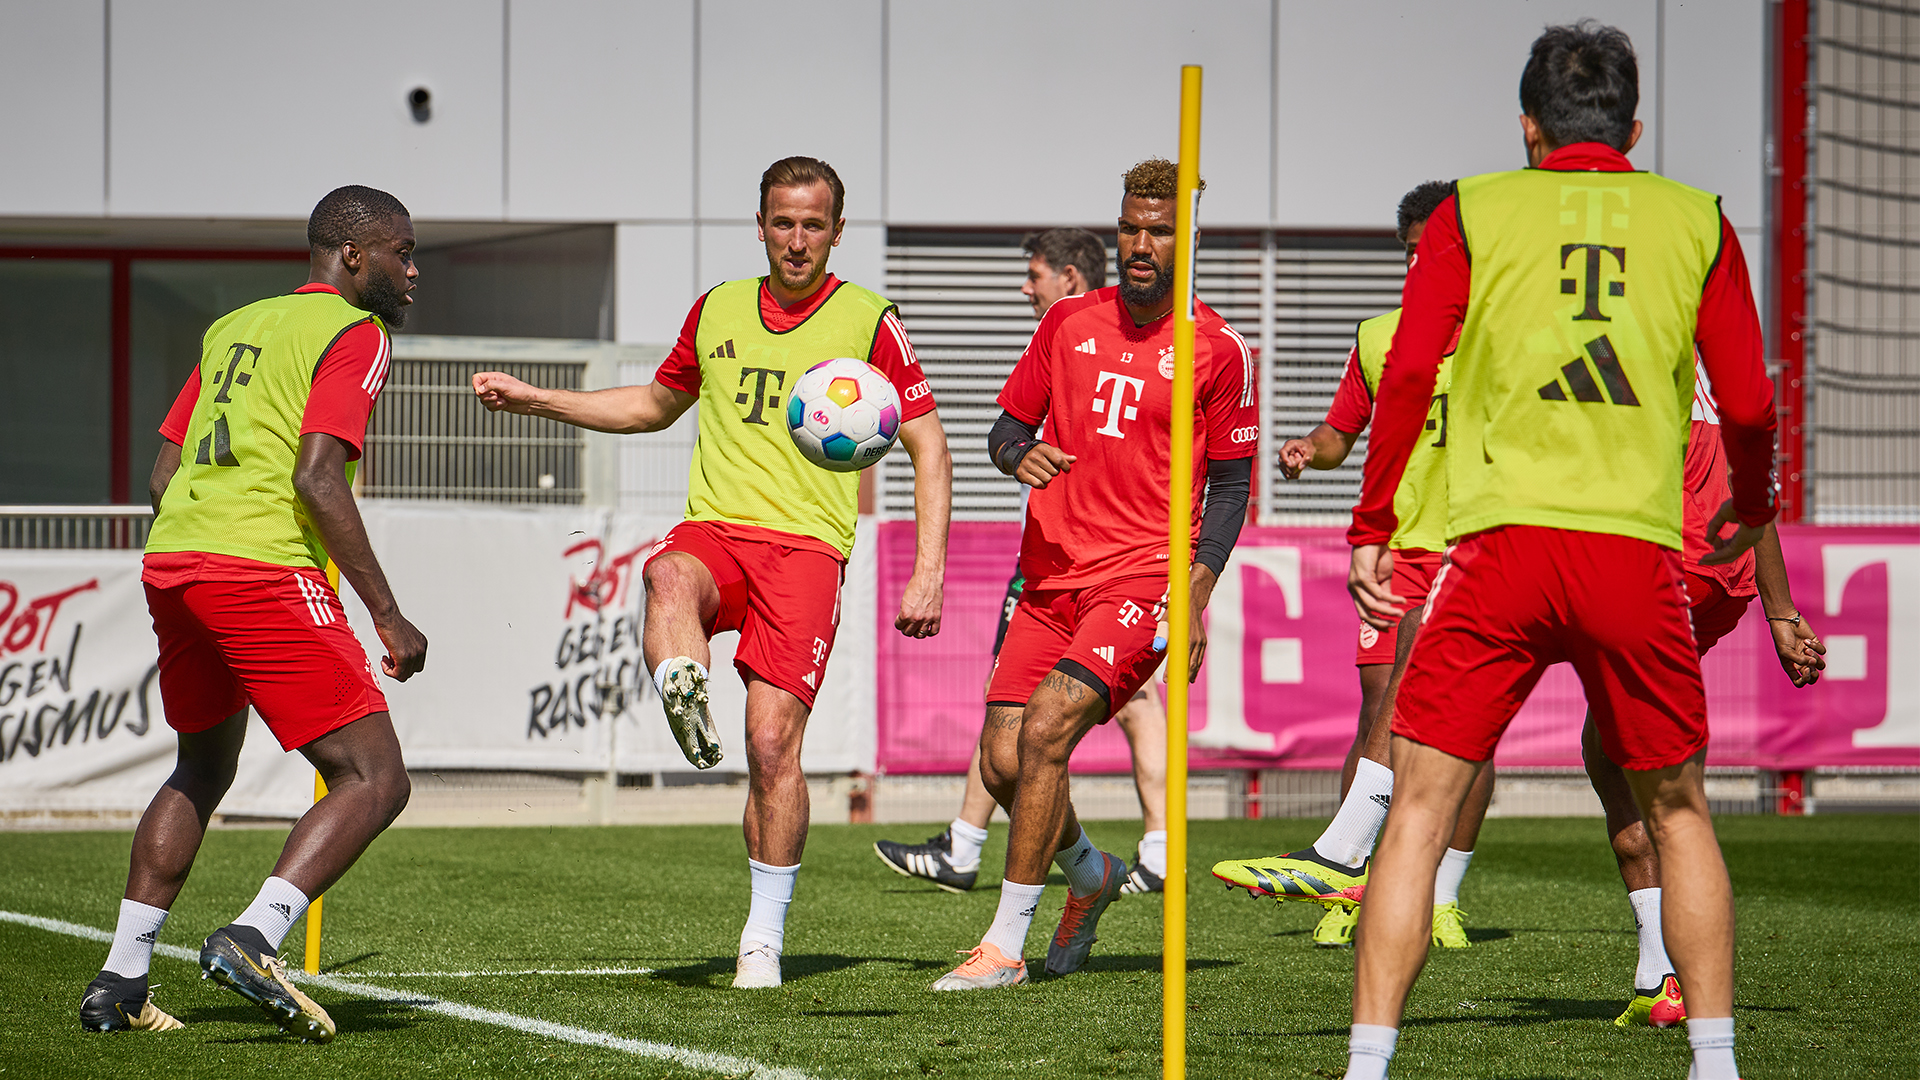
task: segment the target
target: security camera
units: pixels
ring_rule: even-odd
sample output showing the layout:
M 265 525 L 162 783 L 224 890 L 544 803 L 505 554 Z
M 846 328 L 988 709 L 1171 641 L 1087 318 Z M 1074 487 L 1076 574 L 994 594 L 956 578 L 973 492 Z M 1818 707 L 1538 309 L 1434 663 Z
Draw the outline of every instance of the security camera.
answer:
M 424 86 L 417 86 L 410 91 L 407 96 L 407 101 L 413 117 L 417 122 L 424 123 L 430 119 L 432 95 L 430 90 Z

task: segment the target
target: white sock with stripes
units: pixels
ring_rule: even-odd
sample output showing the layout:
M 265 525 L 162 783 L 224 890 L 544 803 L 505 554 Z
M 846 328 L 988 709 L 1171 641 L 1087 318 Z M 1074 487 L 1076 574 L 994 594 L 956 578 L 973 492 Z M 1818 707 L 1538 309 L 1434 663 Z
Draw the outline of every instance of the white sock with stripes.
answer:
M 169 911 L 123 898 L 110 953 L 101 969 L 126 978 L 137 978 L 147 975 L 157 936 L 169 915 Z
M 271 948 L 277 951 L 293 923 L 299 919 L 308 908 L 310 900 L 303 892 L 286 880 L 276 877 L 268 877 L 252 904 L 233 922 L 259 930 Z

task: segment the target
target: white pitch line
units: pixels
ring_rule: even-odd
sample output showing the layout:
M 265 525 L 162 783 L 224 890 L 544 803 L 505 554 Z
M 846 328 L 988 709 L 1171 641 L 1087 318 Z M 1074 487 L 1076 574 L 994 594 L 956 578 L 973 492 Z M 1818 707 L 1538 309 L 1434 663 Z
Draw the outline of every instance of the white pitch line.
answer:
M 289 970 L 289 976 L 299 982 L 320 986 L 341 993 L 396 1003 L 439 1014 L 576 1044 L 611 1049 L 641 1057 L 671 1061 L 693 1069 L 758 1080 L 815 1080 L 808 1073 L 737 1057 L 693 1050 L 662 1043 L 625 1038 L 613 1034 L 476 1007 L 328 975 L 310 975 Z M 0 920 L 88 940 L 112 942 L 113 933 L 81 924 L 0 910 Z M 155 950 L 157 954 L 198 964 L 198 952 L 184 947 L 157 943 Z
M 654 969 L 642 967 L 638 968 L 601 967 L 584 969 L 534 969 L 512 970 L 438 971 L 424 971 L 402 972 L 358 971 L 346 973 L 357 978 L 475 978 L 500 976 L 557 975 L 641 975 L 652 974 Z

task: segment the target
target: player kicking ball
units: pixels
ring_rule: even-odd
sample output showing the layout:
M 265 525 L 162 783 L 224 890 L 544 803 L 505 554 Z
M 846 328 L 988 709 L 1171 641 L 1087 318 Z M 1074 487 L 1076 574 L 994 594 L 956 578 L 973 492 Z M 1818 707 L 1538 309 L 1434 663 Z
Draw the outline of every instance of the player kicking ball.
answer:
M 406 207 L 386 192 L 350 185 L 325 195 L 309 217 L 310 281 L 290 294 L 263 300 L 222 317 L 204 334 L 203 356 L 160 428 L 164 439 L 149 485 L 155 512 L 141 575 L 159 646 L 159 682 L 167 722 L 178 734 L 177 766 L 144 813 L 134 838 L 128 880 L 109 956 L 80 1003 L 84 1031 L 167 1030 L 182 1025 L 152 1004 L 147 978 L 155 940 L 191 870 L 208 823 L 234 778 L 251 704 L 285 750 L 302 752 L 326 781 L 327 793 L 295 825 L 269 878 L 240 917 L 206 938 L 199 959 L 204 973 L 259 1007 L 281 1029 L 306 1041 L 329 1042 L 337 1029 L 325 1010 L 294 986 L 276 954 L 285 936 L 315 898 L 332 886 L 405 807 L 411 787 L 384 697 L 324 569 L 330 559 L 363 600 L 385 647 L 384 674 L 404 682 L 424 667 L 428 641 L 400 612 L 350 494 L 351 473 L 388 370 L 391 337 L 412 301 L 414 232 Z
M 1711 195 L 1633 168 L 1625 155 L 1639 138 L 1637 61 L 1626 34 L 1592 22 L 1548 28 L 1534 43 L 1519 85 L 1529 169 L 1466 178 L 1430 218 L 1404 289 L 1404 308 L 1376 405 L 1374 438 L 1353 523 L 1350 588 L 1364 619 L 1382 628 L 1403 613 L 1404 599 L 1391 592 L 1396 489 L 1423 424 L 1444 349 L 1460 326 L 1449 394 L 1449 559 L 1435 585 L 1393 714 L 1395 790 L 1356 933 L 1355 986 L 1347 1078 L 1385 1078 L 1408 994 L 1427 956 L 1434 875 L 1470 787 L 1546 667 L 1567 660 L 1580 676 L 1604 756 L 1619 765 L 1660 859 L 1665 939 L 1687 1000 L 1693 1080 L 1734 1080 L 1733 898 L 1705 796 L 1706 706 L 1682 565 L 1683 474 L 1696 348 L 1717 395 L 1732 496 L 1708 525 L 1708 567 L 1731 562 L 1762 538 L 1772 517 L 1773 388 L 1762 367 L 1759 325 L 1737 238 Z
M 1063 976 L 1085 965 L 1102 912 L 1120 895 L 1127 871 L 1123 861 L 1094 847 L 1074 814 L 1068 791 L 1068 757 L 1087 731 L 1111 718 L 1150 677 L 1165 655 L 1154 639 L 1167 586 L 1165 521 L 1172 400 L 1176 166 L 1156 158 L 1127 171 L 1119 221 L 1119 285 L 1057 302 L 1048 311 L 998 399 L 1004 411 L 988 436 L 995 466 L 1031 488 L 1019 563 L 1026 580 L 990 682 L 981 746 L 982 780 L 1012 820 L 1001 897 L 993 922 L 965 962 L 932 984 L 944 992 L 1026 983 L 1025 941 L 1052 863 L 1066 875 L 1070 894 L 1047 954 L 1046 971 Z M 1206 647 L 1201 616 L 1244 521 L 1257 436 L 1254 366 L 1247 345 L 1215 312 L 1196 301 L 1191 653 L 1176 660 L 1175 676 L 1195 677 Z M 1045 422 L 1048 442 L 1036 437 Z
M 1142 808 L 1144 834 L 1137 847 L 1137 861 L 1129 869 L 1122 893 L 1163 892 L 1166 867 L 1166 718 L 1154 680 L 1149 680 L 1114 718 L 1129 742 L 1136 790 Z M 962 805 L 956 818 L 939 834 L 918 845 L 884 840 L 874 843 L 875 854 L 898 874 L 926 880 L 951 893 L 970 891 L 976 883 L 994 801 L 981 779 L 978 740 L 966 776 Z M 1058 228 L 1027 235 L 1022 246 L 1029 256 L 1028 272 L 1022 288 L 1038 321 L 1057 300 L 1102 288 L 1105 284 L 1107 252 L 1099 237 L 1083 229 Z M 997 658 L 1025 582 L 1016 566 L 1003 604 L 992 655 Z
M 785 926 L 808 830 L 809 794 L 801 763 L 802 737 L 836 636 L 846 561 L 854 541 L 859 476 L 820 468 L 805 459 L 787 432 L 785 398 L 812 365 L 835 358 L 865 359 L 893 382 L 903 406 L 898 438 L 913 459 L 917 553 L 895 625 L 907 637 L 931 637 L 939 630 L 951 493 L 951 463 L 934 400 L 892 303 L 827 271 L 827 263 L 844 230 L 844 187 L 832 167 L 814 158 L 792 157 L 773 163 L 761 177 L 758 222 L 770 274 L 717 285 L 694 304 L 673 349 L 650 384 L 587 392 L 540 389 L 498 372 L 476 373 L 472 387 L 487 408 L 548 417 L 593 430 L 622 433 L 664 430 L 698 401 L 699 439 L 690 470 L 687 515 L 655 548 L 642 571 L 647 594 L 642 648 L 669 723 L 689 762 L 704 770 L 722 761 L 722 750 L 707 707 L 711 637 L 730 630 L 740 633 L 734 664 L 747 689 L 745 726 L 749 790 L 744 822 L 752 899 L 737 956 L 735 988 L 779 987 Z
M 1390 544 L 1394 554 L 1393 591 L 1407 601 L 1407 612 L 1384 629 L 1361 622 L 1356 662 L 1363 695 L 1358 728 L 1343 774 L 1342 803 L 1326 830 L 1309 848 L 1277 856 L 1223 861 L 1213 867 L 1214 876 L 1253 895 L 1319 903 L 1326 909 L 1310 937 L 1316 947 L 1350 946 L 1368 876 L 1368 860 L 1391 801 L 1393 776 L 1388 758 L 1393 704 L 1420 624 L 1423 605 L 1442 562 L 1446 533 L 1447 392 L 1452 344 L 1439 369 L 1427 420 L 1428 434 L 1418 440 L 1393 502 L 1399 519 Z M 1290 480 L 1305 466 L 1324 471 L 1341 465 L 1372 418 L 1375 398 L 1400 309 L 1363 321 L 1327 418 L 1303 439 L 1290 439 L 1280 448 L 1280 472 Z M 1495 772 L 1490 763 L 1475 782 L 1436 877 L 1431 930 L 1432 944 L 1447 948 L 1470 948 L 1458 896 L 1492 793 Z M 1454 190 L 1451 182 L 1429 181 L 1405 195 L 1397 208 L 1397 236 L 1405 247 L 1409 267 L 1430 214 Z

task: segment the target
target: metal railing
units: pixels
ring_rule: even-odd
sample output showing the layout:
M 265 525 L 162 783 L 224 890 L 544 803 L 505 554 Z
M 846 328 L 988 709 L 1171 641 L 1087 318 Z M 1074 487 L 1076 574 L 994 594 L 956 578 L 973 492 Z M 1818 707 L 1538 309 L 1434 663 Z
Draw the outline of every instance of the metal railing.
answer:
M 150 508 L 132 506 L 0 506 L 0 549 L 144 549 L 153 514 Z

